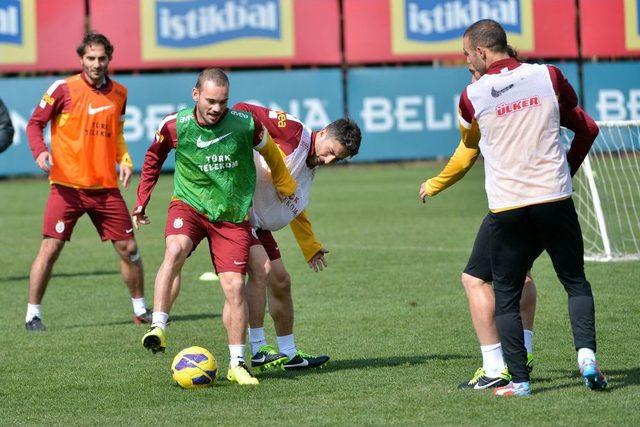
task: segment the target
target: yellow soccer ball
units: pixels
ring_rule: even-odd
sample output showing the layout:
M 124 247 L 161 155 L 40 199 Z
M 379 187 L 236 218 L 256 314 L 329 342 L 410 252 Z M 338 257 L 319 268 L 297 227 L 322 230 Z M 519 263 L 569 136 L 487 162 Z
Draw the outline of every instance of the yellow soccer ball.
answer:
M 193 346 L 183 350 L 176 355 L 171 365 L 172 375 L 177 384 L 186 389 L 201 388 L 211 386 L 215 380 L 217 371 L 217 365 L 214 357 L 207 349 L 197 346 Z

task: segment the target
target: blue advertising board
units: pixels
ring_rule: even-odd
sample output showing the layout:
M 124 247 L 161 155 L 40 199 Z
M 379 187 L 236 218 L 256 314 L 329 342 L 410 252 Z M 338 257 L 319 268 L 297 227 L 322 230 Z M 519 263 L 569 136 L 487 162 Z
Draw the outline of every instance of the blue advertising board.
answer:
M 354 68 L 349 71 L 348 86 L 349 114 L 360 126 L 363 132 L 363 141 L 360 153 L 353 161 L 385 161 L 449 157 L 458 142 L 457 107 L 459 94 L 471 78 L 465 67 L 442 67 L 414 66 L 399 68 Z M 238 71 L 231 73 L 231 103 L 247 101 L 291 112 L 313 129 L 319 129 L 342 115 L 342 77 L 339 69 L 270 71 Z M 162 118 L 177 109 L 192 105 L 191 92 L 197 72 L 114 77 L 130 89 L 124 132 L 136 167 L 141 167 L 145 152 Z M 640 89 L 634 89 L 634 77 L 640 70 L 640 63 L 590 64 L 585 66 L 586 103 L 588 112 L 598 119 L 638 118 L 640 114 Z M 31 174 L 41 173 L 34 164 L 26 139 L 25 128 L 32 110 L 55 78 L 0 78 L 0 93 L 10 111 L 17 132 L 13 146 L 0 156 L 0 175 Z M 573 63 L 557 64 L 576 89 L 578 78 L 577 66 Z M 165 163 L 165 168 L 173 168 L 173 155 Z
M 597 120 L 640 120 L 640 79 L 640 62 L 622 62 L 618 63 L 593 63 L 585 64 L 584 69 L 585 104 L 587 112 Z
M 356 161 L 379 161 L 421 159 L 430 159 L 450 156 L 459 141 L 457 110 L 460 93 L 470 81 L 470 75 L 466 67 L 438 68 L 423 66 L 399 68 L 354 68 L 349 71 L 348 101 L 348 110 L 351 116 L 361 127 L 363 134 L 363 143 Z M 576 64 L 571 63 L 557 64 L 571 83 L 577 88 L 578 76 Z
M 343 115 L 342 75 L 339 69 L 324 69 L 318 70 L 266 71 L 239 71 L 230 73 L 230 106 L 237 102 L 246 101 L 289 112 L 298 117 L 313 129 L 319 129 Z M 152 141 L 158 125 L 164 116 L 181 108 L 192 105 L 191 92 L 197 77 L 197 73 L 174 73 L 134 76 L 117 76 L 113 77 L 128 88 L 129 93 L 125 123 L 125 135 L 136 169 L 140 170 L 147 147 Z M 26 137 L 25 129 L 31 113 L 49 86 L 56 78 L 0 78 L 0 95 L 9 109 L 16 132 L 13 146 L 0 156 L 0 175 L 33 174 L 41 173 L 34 163 Z M 169 155 L 164 169 L 173 168 L 173 157 Z

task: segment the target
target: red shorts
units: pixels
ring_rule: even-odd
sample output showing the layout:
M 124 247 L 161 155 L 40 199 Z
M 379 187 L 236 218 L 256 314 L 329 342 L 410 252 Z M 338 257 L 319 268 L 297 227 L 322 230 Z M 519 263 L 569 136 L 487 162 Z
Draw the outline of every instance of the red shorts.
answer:
M 251 246 L 259 245 L 263 246 L 267 254 L 270 261 L 273 261 L 281 258 L 281 254 L 277 243 L 274 238 L 272 232 L 268 230 L 258 229 L 252 229 L 252 239 Z
M 193 242 L 194 250 L 203 238 L 208 238 L 211 259 L 217 273 L 234 272 L 245 274 L 249 257 L 249 251 L 252 237 L 249 222 L 233 223 L 224 221 L 216 222 L 211 222 L 207 217 L 180 200 L 170 202 L 165 230 L 165 236 L 174 235 L 187 235 Z
M 118 189 L 109 189 L 93 190 L 79 189 L 53 184 L 46 205 L 43 224 L 43 236 L 69 241 L 78 218 L 87 213 L 99 234 L 102 241 L 110 240 L 115 241 L 128 240 L 134 238 L 133 227 L 126 203 Z

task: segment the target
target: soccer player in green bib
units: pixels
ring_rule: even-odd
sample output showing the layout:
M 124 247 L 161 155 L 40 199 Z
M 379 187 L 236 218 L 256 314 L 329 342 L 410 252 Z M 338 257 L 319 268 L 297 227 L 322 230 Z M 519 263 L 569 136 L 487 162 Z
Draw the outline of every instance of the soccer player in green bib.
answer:
M 227 109 L 230 81 L 221 69 L 209 68 L 201 72 L 192 91 L 195 106 L 166 116 L 160 124 L 154 140 L 146 154 L 132 219 L 136 227 L 149 221 L 144 211 L 160 173 L 161 167 L 171 149 L 175 149 L 174 193 L 169 208 L 165 230 L 166 248 L 164 259 L 158 271 L 155 283 L 153 316 L 151 328 L 142 338 L 142 345 L 155 353 L 166 348 L 165 330 L 171 301 L 171 285 L 180 271 L 186 259 L 202 239 L 207 238 L 213 264 L 219 277 L 225 297 L 223 320 L 228 336 L 230 363 L 227 379 L 242 385 L 258 385 L 258 380 L 251 374 L 244 361 L 245 336 L 247 328 L 247 307 L 243 288 L 252 237 L 248 217 L 256 182 L 253 150 L 257 150 L 269 165 L 276 188 L 284 196 L 293 195 L 297 184 L 287 169 L 275 143 L 259 123 L 255 122 L 251 113 Z

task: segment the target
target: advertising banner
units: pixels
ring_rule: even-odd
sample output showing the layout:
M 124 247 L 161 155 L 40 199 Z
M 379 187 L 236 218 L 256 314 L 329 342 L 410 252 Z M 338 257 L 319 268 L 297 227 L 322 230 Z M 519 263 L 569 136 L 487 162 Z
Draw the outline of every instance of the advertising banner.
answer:
M 640 120 L 640 81 L 638 77 L 640 73 L 640 62 L 623 62 L 621 63 L 590 63 L 584 65 L 585 106 L 588 113 L 597 120 Z
M 343 4 L 345 35 L 345 54 L 348 62 L 353 63 L 420 61 L 439 59 L 461 59 L 462 49 L 462 35 L 468 26 L 480 19 L 494 19 L 504 27 L 510 44 L 524 56 L 543 58 L 548 57 L 577 58 L 577 48 L 575 14 L 575 1 L 569 0 L 345 0 Z
M 640 56 L 640 0 L 581 0 L 580 7 L 582 50 L 584 56 L 618 57 L 631 56 Z
M 450 156 L 460 140 L 457 109 L 460 94 L 470 81 L 470 75 L 466 67 L 444 68 L 422 67 L 416 66 L 399 68 L 358 68 L 350 70 L 348 95 L 350 116 L 360 124 L 363 135 L 362 147 L 356 161 L 378 161 L 424 159 L 431 159 Z M 569 81 L 577 88 L 578 76 L 576 64 L 558 64 Z
M 230 106 L 241 101 L 255 103 L 294 114 L 315 131 L 343 115 L 342 76 L 339 69 L 323 69 L 319 70 L 267 71 L 237 71 L 230 74 Z M 197 79 L 197 73 L 174 73 L 136 76 L 114 76 L 115 80 L 125 85 L 129 90 L 125 126 L 125 135 L 136 169 L 140 169 L 148 146 L 152 141 L 158 125 L 164 116 L 185 107 L 192 106 L 191 91 Z M 57 78 L 10 78 L 0 79 L 0 92 L 5 103 L 9 109 L 16 132 L 13 145 L 0 156 L 0 176 L 20 174 L 40 174 L 29 149 L 25 131 L 31 113 L 47 89 Z M 165 169 L 173 167 L 173 154 L 165 162 Z
M 0 72 L 47 71 L 51 71 L 76 68 L 78 64 L 78 57 L 76 53 L 76 47 L 80 42 L 84 33 L 85 15 L 85 0 L 57 0 L 53 1 L 19 0 L 1 0 L 0 5 Z
M 173 67 L 238 66 L 340 64 L 340 24 L 338 0 L 183 0 L 90 0 L 91 26 L 109 36 L 116 48 L 112 66 L 116 69 L 143 69 L 167 66 Z

